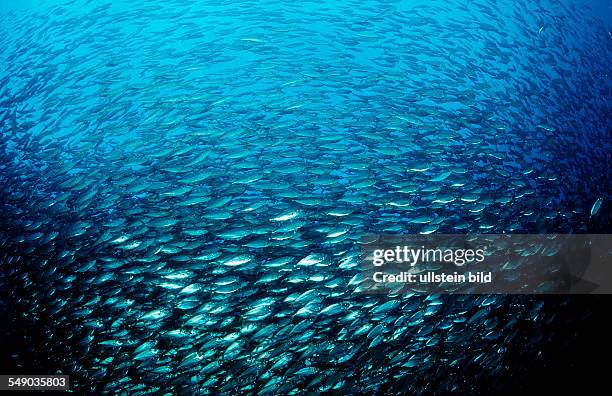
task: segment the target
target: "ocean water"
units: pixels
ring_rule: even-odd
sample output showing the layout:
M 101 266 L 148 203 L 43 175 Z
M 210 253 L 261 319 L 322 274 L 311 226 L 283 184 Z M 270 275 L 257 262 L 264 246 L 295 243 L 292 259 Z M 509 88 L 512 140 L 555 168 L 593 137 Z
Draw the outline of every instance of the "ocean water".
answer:
M 359 292 L 359 240 L 363 234 L 457 233 L 610 233 L 611 217 L 611 62 L 610 3 L 577 1 L 194 1 L 4 1 L 0 1 L 0 184 L 0 358 L 7 373 L 68 373 L 77 393 L 173 394 L 432 393 L 479 393 L 500 391 L 520 380 L 530 368 L 548 365 L 557 347 L 571 342 L 586 313 L 574 300 L 516 296 L 369 296 Z

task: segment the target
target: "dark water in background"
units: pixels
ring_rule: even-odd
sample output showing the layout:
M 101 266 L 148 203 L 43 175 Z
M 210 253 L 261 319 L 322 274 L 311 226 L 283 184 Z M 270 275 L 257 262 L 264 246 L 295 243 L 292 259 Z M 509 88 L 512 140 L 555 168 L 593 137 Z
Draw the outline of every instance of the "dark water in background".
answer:
M 60 372 L 71 375 L 75 388 L 85 393 L 104 392 L 204 394 L 217 393 L 481 393 L 568 389 L 601 377 L 594 356 L 603 352 L 606 299 L 487 296 L 397 296 L 384 300 L 359 294 L 357 268 L 358 240 L 363 233 L 547 233 L 610 232 L 611 66 L 610 2 L 590 2 L 591 11 L 572 2 L 418 1 L 265 2 L 138 1 L 11 2 L 0 1 L 0 290 L 2 372 Z

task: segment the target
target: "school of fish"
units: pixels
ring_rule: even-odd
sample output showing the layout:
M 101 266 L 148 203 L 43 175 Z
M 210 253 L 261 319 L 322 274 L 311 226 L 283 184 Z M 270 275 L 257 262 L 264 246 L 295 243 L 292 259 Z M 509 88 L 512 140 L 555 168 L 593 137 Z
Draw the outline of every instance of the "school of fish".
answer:
M 0 358 L 9 371 L 69 373 L 73 389 L 85 394 L 312 394 L 478 393 L 498 389 L 532 365 L 544 361 L 560 327 L 570 329 L 582 317 L 573 313 L 571 299 L 524 296 L 367 295 L 359 291 L 359 241 L 364 234 L 447 233 L 609 233 L 611 229 L 612 36 L 604 23 L 568 1 L 487 0 L 343 1 L 122 1 L 43 1 L 40 6 L 1 11 L 0 16 L 0 315 Z

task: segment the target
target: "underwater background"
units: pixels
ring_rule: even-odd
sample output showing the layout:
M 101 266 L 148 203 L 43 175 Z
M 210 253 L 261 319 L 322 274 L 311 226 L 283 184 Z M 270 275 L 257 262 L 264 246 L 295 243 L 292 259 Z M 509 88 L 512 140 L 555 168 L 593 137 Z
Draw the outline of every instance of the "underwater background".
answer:
M 0 9 L 0 373 L 68 373 L 76 393 L 145 394 L 460 393 L 502 393 L 529 385 L 533 375 L 584 356 L 576 346 L 606 301 L 576 297 L 412 295 L 374 296 L 359 292 L 359 240 L 363 234 L 452 233 L 609 233 L 611 229 L 611 74 L 612 45 L 610 1 L 434 1 L 16 1 L 1 0 Z

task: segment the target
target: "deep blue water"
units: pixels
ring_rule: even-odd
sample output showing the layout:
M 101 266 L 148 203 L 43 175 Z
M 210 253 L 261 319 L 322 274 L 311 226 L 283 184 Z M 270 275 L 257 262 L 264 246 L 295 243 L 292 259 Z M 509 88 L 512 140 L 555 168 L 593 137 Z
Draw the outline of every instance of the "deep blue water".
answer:
M 392 296 L 384 299 L 359 293 L 359 240 L 364 234 L 449 233 L 610 233 L 611 105 L 611 64 L 610 2 L 558 1 L 298 1 L 135 1 L 1 2 L 0 10 L 0 298 L 2 362 L 9 372 L 56 372 L 70 374 L 75 388 L 85 393 L 169 393 L 188 394 L 243 393 L 490 393 L 516 388 L 530 368 L 549 367 L 561 345 L 572 343 L 587 312 L 573 300 L 514 296 Z

